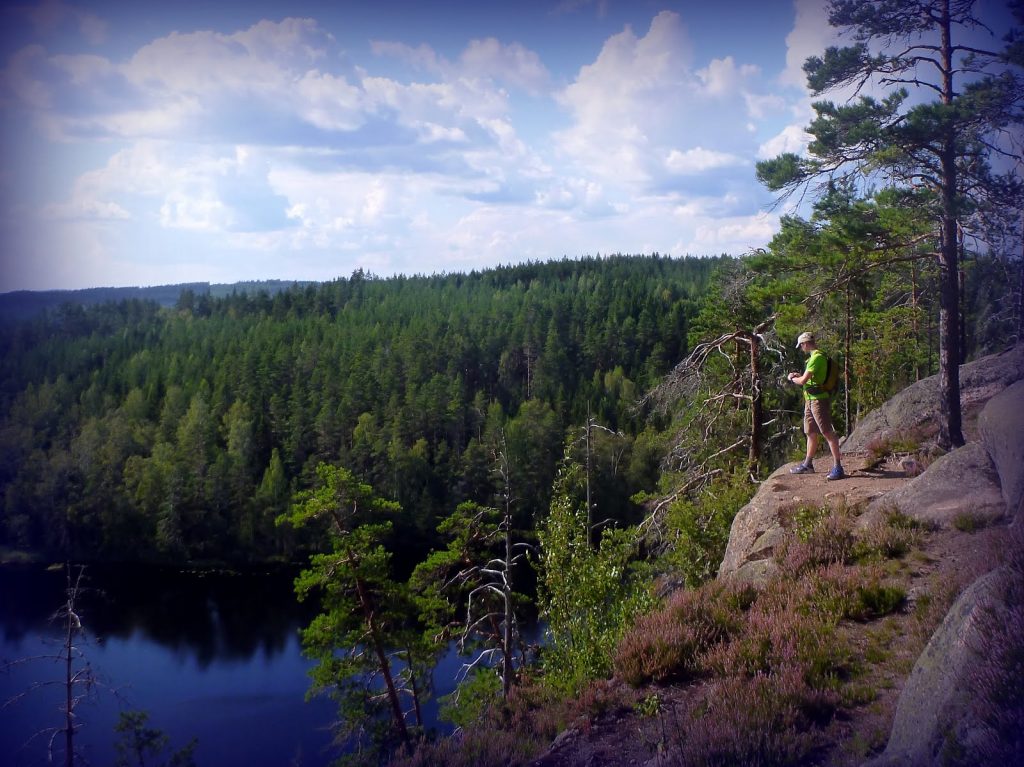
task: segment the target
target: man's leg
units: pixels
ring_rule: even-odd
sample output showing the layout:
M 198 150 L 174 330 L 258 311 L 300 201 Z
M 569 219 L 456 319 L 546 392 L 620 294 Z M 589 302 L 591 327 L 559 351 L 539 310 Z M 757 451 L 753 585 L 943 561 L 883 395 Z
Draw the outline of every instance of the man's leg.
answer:
M 824 435 L 830 450 L 833 460 L 834 466 L 841 466 L 841 452 L 838 438 L 834 431 L 833 431 L 828 434 Z
M 827 442 L 833 459 L 833 468 L 839 467 L 841 470 L 841 454 L 839 441 L 834 429 L 831 418 L 831 401 L 826 399 L 811 402 L 812 419 L 816 424 L 821 434 Z
M 817 431 L 813 431 L 807 434 L 807 450 L 804 464 L 809 466 L 812 464 L 813 458 L 817 450 L 819 442 L 819 434 Z
M 811 466 L 818 447 L 820 430 L 812 409 L 812 404 L 810 400 L 805 400 L 804 425 L 804 429 L 807 439 L 807 447 L 804 465 Z

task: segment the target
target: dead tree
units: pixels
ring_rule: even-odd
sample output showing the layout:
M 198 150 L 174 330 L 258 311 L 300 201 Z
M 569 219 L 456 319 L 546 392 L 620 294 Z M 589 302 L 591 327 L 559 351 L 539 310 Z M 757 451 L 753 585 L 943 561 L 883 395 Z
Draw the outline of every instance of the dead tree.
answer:
M 735 329 L 698 345 L 663 380 L 641 400 L 641 406 L 651 406 L 664 412 L 682 402 L 688 403 L 687 415 L 677 430 L 672 447 L 663 463 L 665 469 L 679 473 L 681 477 L 676 489 L 657 503 L 641 524 L 641 528 L 658 527 L 661 511 L 681 496 L 698 490 L 723 472 L 721 458 L 746 449 L 746 466 L 752 478 L 757 476 L 766 442 L 765 429 L 774 419 L 765 421 L 765 355 L 782 357 L 783 353 L 773 331 L 775 315 L 755 326 Z M 737 415 L 747 425 L 737 428 Z
M 479 506 L 473 503 L 463 503 L 445 525 L 455 537 L 436 565 L 427 561 L 421 578 L 447 571 L 439 590 L 446 594 L 457 588 L 465 595 L 465 616 L 461 623 L 457 646 L 461 654 L 470 652 L 470 646 L 482 645 L 483 649 L 461 670 L 464 676 L 482 665 L 499 669 L 503 697 L 507 698 L 514 684 L 516 671 L 526 660 L 516 608 L 515 571 L 535 547 L 522 540 L 517 540 L 512 511 L 515 500 L 507 447 L 503 431 L 495 449 L 495 470 L 501 481 L 502 509 Z
M 61 623 L 62 633 L 59 648 L 55 653 L 29 657 L 8 662 L 5 667 L 43 660 L 47 660 L 60 663 L 63 672 L 61 678 L 39 681 L 4 702 L 2 708 L 14 705 L 29 694 L 39 689 L 57 687 L 62 688 L 62 699 L 59 705 L 62 721 L 62 725 L 43 729 L 31 735 L 26 745 L 37 738 L 46 737 L 48 761 L 52 764 L 59 748 L 58 743 L 63 740 L 64 767 L 73 767 L 76 755 L 75 738 L 82 725 L 76 712 L 81 703 L 96 693 L 98 681 L 81 647 L 87 636 L 79 615 L 78 603 L 82 590 L 84 567 L 79 567 L 77 575 L 73 578 L 71 564 L 66 567 L 65 602 L 52 617 L 52 621 Z

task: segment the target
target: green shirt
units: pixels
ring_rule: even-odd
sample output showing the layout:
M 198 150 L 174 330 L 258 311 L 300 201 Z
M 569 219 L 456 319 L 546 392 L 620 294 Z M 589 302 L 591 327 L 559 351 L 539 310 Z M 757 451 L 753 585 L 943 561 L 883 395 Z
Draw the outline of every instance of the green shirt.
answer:
M 811 376 L 803 387 L 805 398 L 811 400 L 828 399 L 829 395 L 826 393 L 812 394 L 807 391 L 809 387 L 822 386 L 826 380 L 828 363 L 827 356 L 817 349 L 813 349 L 806 363 L 805 372 L 811 371 Z

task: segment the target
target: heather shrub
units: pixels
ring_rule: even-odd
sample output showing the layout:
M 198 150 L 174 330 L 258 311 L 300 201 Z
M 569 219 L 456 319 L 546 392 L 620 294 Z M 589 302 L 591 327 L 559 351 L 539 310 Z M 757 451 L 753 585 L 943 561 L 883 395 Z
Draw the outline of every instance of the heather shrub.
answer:
M 923 524 L 896 510 L 889 510 L 884 514 L 884 519 L 874 522 L 863 531 L 856 542 L 853 554 L 856 561 L 868 561 L 880 559 L 894 559 L 901 558 L 914 548 L 920 545 L 925 528 Z
M 819 567 L 806 575 L 801 582 L 805 593 L 802 609 L 817 616 L 823 621 L 833 623 L 843 618 L 849 617 L 855 612 L 857 603 L 857 589 L 864 584 L 864 575 L 859 568 L 838 564 Z
M 388 762 L 389 767 L 436 767 L 441 764 L 447 767 L 507 767 L 511 765 L 528 763 L 547 743 L 527 732 L 517 732 L 491 727 L 479 727 L 461 732 L 451 737 L 435 741 L 422 740 L 415 745 L 410 754 L 399 754 Z
M 637 692 L 631 687 L 615 680 L 594 680 L 584 687 L 575 698 L 571 699 L 568 703 L 573 718 L 581 716 L 590 719 L 595 719 L 605 714 L 632 709 L 636 704 L 638 697 Z
M 804 576 L 801 582 L 805 594 L 804 607 L 820 616 L 827 621 L 846 619 L 865 621 L 884 616 L 900 608 L 906 599 L 906 593 L 901 589 L 881 583 L 881 570 L 877 567 L 834 565 L 820 567 Z
M 526 677 L 514 687 L 508 699 L 503 701 L 497 694 L 491 696 L 475 721 L 468 722 L 452 736 L 434 741 L 422 739 L 411 753 L 399 754 L 388 763 L 390 767 L 431 767 L 438 765 L 457 767 L 507 767 L 511 765 L 530 763 L 556 736 L 572 723 L 583 719 L 584 723 L 607 712 L 630 710 L 638 698 L 637 694 L 625 685 L 608 680 L 595 681 L 584 687 L 576 697 L 567 699 L 554 687 L 541 678 Z
M 513 732 L 529 733 L 545 744 L 550 742 L 566 725 L 569 715 L 565 699 L 556 689 L 542 681 L 527 678 L 513 688 L 507 700 L 503 701 L 496 705 L 496 716 L 490 720 Z
M 856 541 L 853 532 L 853 522 L 851 514 L 845 507 L 833 510 L 827 507 L 801 507 L 796 510 L 790 523 L 794 535 L 789 537 L 781 547 L 777 558 L 783 572 L 794 578 L 817 566 L 851 562 L 854 557 Z
M 614 662 L 615 675 L 635 687 L 650 681 L 680 680 L 694 677 L 702 671 L 702 658 L 709 648 L 721 642 L 737 631 L 742 624 L 742 608 L 749 595 L 746 590 L 738 591 L 713 582 L 698 589 L 684 589 L 673 594 L 662 608 L 640 618 L 618 646 Z
M 837 676 L 845 675 L 851 664 L 851 651 L 835 630 L 837 616 L 813 610 L 813 600 L 819 586 L 813 577 L 797 581 L 779 579 L 773 582 L 746 614 L 745 625 L 729 641 L 711 649 L 705 659 L 708 668 L 721 675 L 741 674 L 750 677 L 760 674 L 772 675 L 787 669 L 799 668 L 807 683 L 817 689 L 831 686 Z
M 710 695 L 694 709 L 686 732 L 671 746 L 662 763 L 683 764 L 704 767 L 790 765 L 803 763 L 820 743 L 820 736 L 813 730 L 821 712 L 832 712 L 837 702 L 836 695 L 809 687 L 799 668 L 789 667 L 771 675 L 757 674 L 752 677 L 730 676 L 718 683 Z

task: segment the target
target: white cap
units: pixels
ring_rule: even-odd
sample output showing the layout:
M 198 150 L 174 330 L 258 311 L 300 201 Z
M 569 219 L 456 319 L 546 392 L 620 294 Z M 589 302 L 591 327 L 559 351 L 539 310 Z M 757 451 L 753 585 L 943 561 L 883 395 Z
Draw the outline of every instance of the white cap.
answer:
M 808 342 L 814 344 L 815 340 L 813 333 L 809 332 L 804 332 L 799 335 L 796 345 L 796 348 L 799 349 L 801 344 Z

